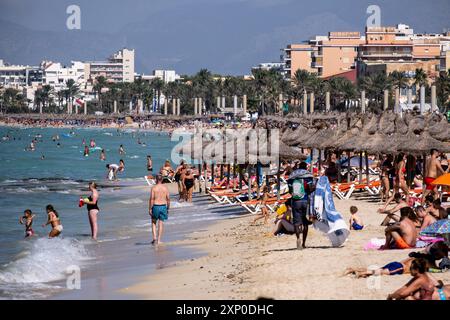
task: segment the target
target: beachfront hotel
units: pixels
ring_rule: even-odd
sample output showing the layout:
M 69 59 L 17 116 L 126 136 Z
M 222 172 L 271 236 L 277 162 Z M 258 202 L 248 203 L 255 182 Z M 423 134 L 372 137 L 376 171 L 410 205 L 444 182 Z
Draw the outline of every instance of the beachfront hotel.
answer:
M 354 82 L 358 77 L 380 72 L 388 74 L 393 71 L 405 72 L 406 76 L 413 77 L 415 70 L 422 68 L 427 74 L 430 84 L 440 72 L 448 67 L 448 53 L 450 41 L 450 32 L 439 34 L 415 34 L 412 28 L 403 24 L 399 24 L 395 27 L 367 27 L 363 36 L 358 32 L 331 32 L 326 36 L 318 36 L 299 44 L 289 44 L 283 51 L 284 73 L 287 78 L 292 78 L 298 69 L 303 69 L 315 74 L 324 79 L 337 76 L 344 77 Z
M 85 64 L 85 71 L 84 69 L 86 79 L 94 80 L 98 77 L 101 76 L 105 77 L 108 82 L 133 82 L 135 74 L 135 49 L 130 49 L 124 48 L 111 55 L 106 61 L 86 61 Z

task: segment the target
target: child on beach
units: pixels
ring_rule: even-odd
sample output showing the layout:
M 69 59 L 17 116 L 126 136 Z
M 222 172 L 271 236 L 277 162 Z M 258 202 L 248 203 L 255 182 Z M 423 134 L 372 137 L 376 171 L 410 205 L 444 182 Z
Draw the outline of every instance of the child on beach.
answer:
M 60 220 L 59 216 L 57 212 L 53 207 L 52 205 L 47 205 L 46 210 L 48 215 L 48 219 L 46 223 L 42 225 L 44 228 L 51 223 L 52 229 L 49 234 L 49 238 L 53 238 L 59 236 L 63 230 L 63 227 Z
M 263 194 L 261 198 L 260 204 L 261 208 L 261 214 L 259 215 L 253 220 L 252 225 L 254 225 L 255 224 L 257 220 L 264 218 L 264 224 L 267 225 L 269 214 L 268 210 L 266 206 L 266 203 L 269 198 L 269 190 L 268 186 L 264 186 L 263 190 Z
M 32 228 L 33 218 L 34 220 L 35 215 L 33 215 L 31 210 L 27 209 L 24 212 L 24 216 L 20 217 L 19 219 L 19 223 L 23 225 L 24 223 L 25 225 L 25 237 L 29 237 L 34 235 L 34 232 Z
M 351 206 L 350 209 L 351 217 L 349 221 L 351 231 L 352 230 L 362 230 L 364 226 L 362 219 L 361 219 L 357 213 L 358 212 L 358 208 L 355 206 Z

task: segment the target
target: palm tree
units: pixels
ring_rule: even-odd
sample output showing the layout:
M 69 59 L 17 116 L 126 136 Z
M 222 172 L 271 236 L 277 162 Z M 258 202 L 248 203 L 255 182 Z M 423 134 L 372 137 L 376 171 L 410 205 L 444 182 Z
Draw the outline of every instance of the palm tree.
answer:
M 102 76 L 98 76 L 95 80 L 95 83 L 93 88 L 95 93 L 96 93 L 99 105 L 99 108 L 101 111 L 102 107 L 102 89 L 106 87 L 107 86 L 107 82 L 106 78 Z
M 394 71 L 389 74 L 389 78 L 391 79 L 392 84 L 396 89 L 400 89 L 406 87 L 408 83 L 408 79 L 406 76 L 405 72 Z
M 161 92 L 163 89 L 165 84 L 164 81 L 158 78 L 156 79 L 154 79 L 151 83 L 151 87 L 155 90 L 157 97 L 157 112 L 161 112 L 159 111 L 161 110 L 160 105 Z
M 368 98 L 369 98 L 369 108 L 372 107 L 378 110 L 382 110 L 382 106 L 381 104 L 384 94 L 384 90 L 391 90 L 392 86 L 392 81 L 390 77 L 387 77 L 385 73 L 382 72 L 363 77 L 359 79 L 358 86 L 360 90 L 365 90 Z
M 447 71 L 440 72 L 439 77 L 435 80 L 436 89 L 438 104 L 442 109 L 441 111 L 445 113 L 448 112 L 450 101 L 449 103 L 450 97 L 450 69 Z
M 417 89 L 417 87 L 419 88 L 422 86 L 426 86 L 428 82 L 427 81 L 427 75 L 423 69 L 421 68 L 415 70 L 414 81 Z
M 294 73 L 294 77 L 292 78 L 293 86 L 293 91 L 292 91 L 294 98 L 298 100 L 298 101 L 302 101 L 302 96 L 310 89 L 310 85 L 312 77 L 312 73 L 302 69 L 299 69 Z
M 356 87 L 349 79 L 341 77 L 334 77 L 326 81 L 326 88 L 330 93 L 331 98 L 332 102 L 332 105 L 342 109 L 347 105 L 350 100 L 355 98 L 356 94 Z

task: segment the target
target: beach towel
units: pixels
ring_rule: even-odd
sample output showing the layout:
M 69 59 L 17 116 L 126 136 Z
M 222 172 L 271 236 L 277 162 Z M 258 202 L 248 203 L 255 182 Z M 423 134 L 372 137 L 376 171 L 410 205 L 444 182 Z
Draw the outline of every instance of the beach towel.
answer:
M 316 190 L 310 195 L 310 215 L 312 215 L 315 221 L 313 225 L 315 229 L 319 230 L 327 235 L 333 247 L 337 247 L 342 246 L 347 239 L 350 233 L 349 229 L 341 214 L 336 210 L 333 199 L 333 196 L 329 182 L 328 177 L 322 175 L 319 179 L 316 185 Z

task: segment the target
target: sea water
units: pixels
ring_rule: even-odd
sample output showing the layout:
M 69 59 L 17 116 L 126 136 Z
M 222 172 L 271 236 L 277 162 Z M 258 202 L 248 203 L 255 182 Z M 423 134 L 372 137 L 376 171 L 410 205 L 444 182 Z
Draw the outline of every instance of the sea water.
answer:
M 13 299 L 47 298 L 51 296 L 66 298 L 116 298 L 113 291 L 129 284 L 133 277 L 170 264 L 177 260 L 196 255 L 187 249 L 167 246 L 157 251 L 151 249 L 150 221 L 148 213 L 148 199 L 149 189 L 143 177 L 147 174 L 146 157 L 151 154 L 155 174 L 169 157 L 175 142 L 171 141 L 167 134 L 158 132 L 145 132 L 136 130 L 90 129 L 10 128 L 0 127 L 0 138 L 10 136 L 0 141 L 0 298 Z M 174 198 L 169 220 L 166 224 L 165 240 L 176 240 L 195 230 L 199 230 L 206 222 L 234 215 L 207 210 L 210 203 L 198 198 L 193 204 L 179 203 Z M 90 240 L 90 230 L 86 207 L 78 208 L 78 199 L 88 194 L 88 181 L 97 181 L 100 193 L 98 222 L 99 226 L 99 242 Z M 51 203 L 60 215 L 64 229 L 61 237 L 54 239 L 47 238 L 50 227 L 45 228 L 41 226 L 47 219 L 45 207 Z M 67 293 L 64 280 L 74 265 L 82 270 L 82 293 Z M 17 222 L 25 209 L 31 209 L 36 216 L 33 223 L 33 228 L 37 235 L 24 240 L 24 226 Z M 118 176 L 119 181 L 107 181 L 106 163 L 118 163 L 121 158 L 125 163 L 125 171 Z M 100 151 L 93 152 L 87 157 L 83 156 L 83 138 L 88 145 L 92 138 L 106 153 L 106 161 L 100 161 Z M 35 151 L 25 151 L 34 137 L 38 140 Z M 121 156 L 118 151 L 121 144 L 127 153 Z M 51 140 L 55 135 L 59 135 L 59 141 Z

